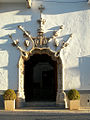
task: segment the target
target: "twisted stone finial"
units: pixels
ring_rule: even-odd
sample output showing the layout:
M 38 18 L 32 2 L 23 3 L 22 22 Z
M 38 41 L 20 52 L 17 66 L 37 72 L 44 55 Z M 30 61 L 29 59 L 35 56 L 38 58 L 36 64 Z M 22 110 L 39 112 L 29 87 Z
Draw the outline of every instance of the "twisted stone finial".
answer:
M 27 8 L 31 8 L 31 0 L 26 0 L 27 4 Z

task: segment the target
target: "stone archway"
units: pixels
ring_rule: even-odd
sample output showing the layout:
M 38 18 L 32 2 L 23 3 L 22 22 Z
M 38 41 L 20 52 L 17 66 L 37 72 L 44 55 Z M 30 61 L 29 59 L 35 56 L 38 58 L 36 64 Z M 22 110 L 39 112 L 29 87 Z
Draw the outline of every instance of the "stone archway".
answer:
M 62 68 L 62 62 L 60 57 L 59 56 L 55 56 L 55 53 L 51 50 L 48 48 L 35 48 L 31 50 L 30 53 L 28 51 L 28 58 L 26 59 L 25 57 L 21 56 L 19 60 L 19 66 L 18 64 L 19 70 L 19 78 L 18 85 L 17 100 L 17 106 L 21 106 L 21 103 L 22 105 L 25 101 L 24 86 L 24 61 L 30 59 L 30 57 L 34 55 L 35 54 L 46 54 L 51 57 L 51 59 L 57 62 L 57 86 L 56 99 L 56 103 L 62 106 L 63 104 L 64 106 L 64 100 L 63 85 L 63 80 L 62 75 L 63 77 Z

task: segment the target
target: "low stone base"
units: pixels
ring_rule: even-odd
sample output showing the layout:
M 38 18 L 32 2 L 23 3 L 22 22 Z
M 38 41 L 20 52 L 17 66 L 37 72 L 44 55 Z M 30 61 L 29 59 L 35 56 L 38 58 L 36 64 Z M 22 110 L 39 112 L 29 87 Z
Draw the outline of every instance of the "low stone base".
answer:
M 86 93 L 84 94 L 80 94 L 80 107 L 85 108 L 90 108 L 90 94 L 88 93 L 89 94 Z
M 0 95 L 0 109 L 3 109 L 4 108 L 4 104 L 3 95 Z
M 66 108 L 66 102 L 65 104 L 66 100 L 66 95 L 64 91 L 63 92 L 59 92 L 57 93 L 56 104 L 58 106 L 61 108 Z
M 16 100 L 16 108 L 21 108 L 25 106 L 25 99 L 19 98 L 17 99 Z
M 16 99 L 16 108 L 19 108 L 24 107 L 25 102 L 25 98 L 23 90 L 22 92 L 18 92 L 17 90 Z

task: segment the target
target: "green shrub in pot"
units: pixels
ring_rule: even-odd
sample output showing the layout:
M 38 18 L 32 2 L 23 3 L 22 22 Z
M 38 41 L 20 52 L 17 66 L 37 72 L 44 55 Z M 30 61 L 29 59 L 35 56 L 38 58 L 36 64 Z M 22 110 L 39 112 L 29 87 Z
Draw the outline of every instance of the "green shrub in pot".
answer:
M 76 89 L 72 89 L 68 91 L 70 92 L 67 93 L 67 96 L 69 100 L 69 109 L 72 110 L 78 110 L 80 107 L 80 94 Z
M 14 90 L 10 89 L 9 89 L 5 91 L 3 96 L 4 100 L 5 111 L 6 110 L 12 111 L 15 110 L 15 103 L 16 95 Z

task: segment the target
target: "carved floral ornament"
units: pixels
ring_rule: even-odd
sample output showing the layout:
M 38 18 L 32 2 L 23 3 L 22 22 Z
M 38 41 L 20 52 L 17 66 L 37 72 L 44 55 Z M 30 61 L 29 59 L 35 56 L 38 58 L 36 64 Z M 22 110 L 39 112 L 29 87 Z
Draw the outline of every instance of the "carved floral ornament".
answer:
M 20 25 L 17 27 L 23 32 L 23 36 L 27 38 L 28 38 L 28 39 L 24 41 L 24 45 L 26 48 L 27 49 L 30 45 L 31 47 L 31 42 L 32 44 L 32 48 L 29 50 L 25 50 L 20 46 L 19 45 L 19 41 L 17 40 L 13 40 L 12 35 L 9 35 L 9 36 L 12 40 L 13 41 L 12 44 L 14 46 L 20 51 L 22 56 L 23 56 L 23 58 L 27 60 L 27 58 L 28 60 L 30 55 L 31 57 L 32 51 L 36 50 L 34 51 L 38 50 L 36 51 L 40 50 L 38 51 L 42 50 L 41 51 L 47 50 L 50 51 L 55 55 L 53 56 L 58 58 L 61 50 L 62 49 L 65 47 L 67 47 L 69 45 L 68 41 L 72 36 L 72 35 L 71 33 L 67 40 L 62 42 L 58 44 L 58 43 L 56 39 L 59 33 L 63 28 L 63 25 L 61 25 L 57 31 L 53 31 L 53 35 L 50 37 L 48 37 L 44 36 L 44 32 L 43 28 L 42 28 L 46 21 L 47 20 L 43 19 L 41 15 L 44 9 L 45 9 L 41 4 L 39 8 L 38 8 L 40 12 L 40 19 L 38 20 L 37 21 L 39 25 L 39 27 L 37 31 L 37 35 L 38 36 L 34 37 Z M 60 47 L 58 51 L 54 51 L 49 48 L 48 44 L 50 40 L 54 40 L 54 42 L 53 46 L 57 48 L 57 47 L 61 46 Z

